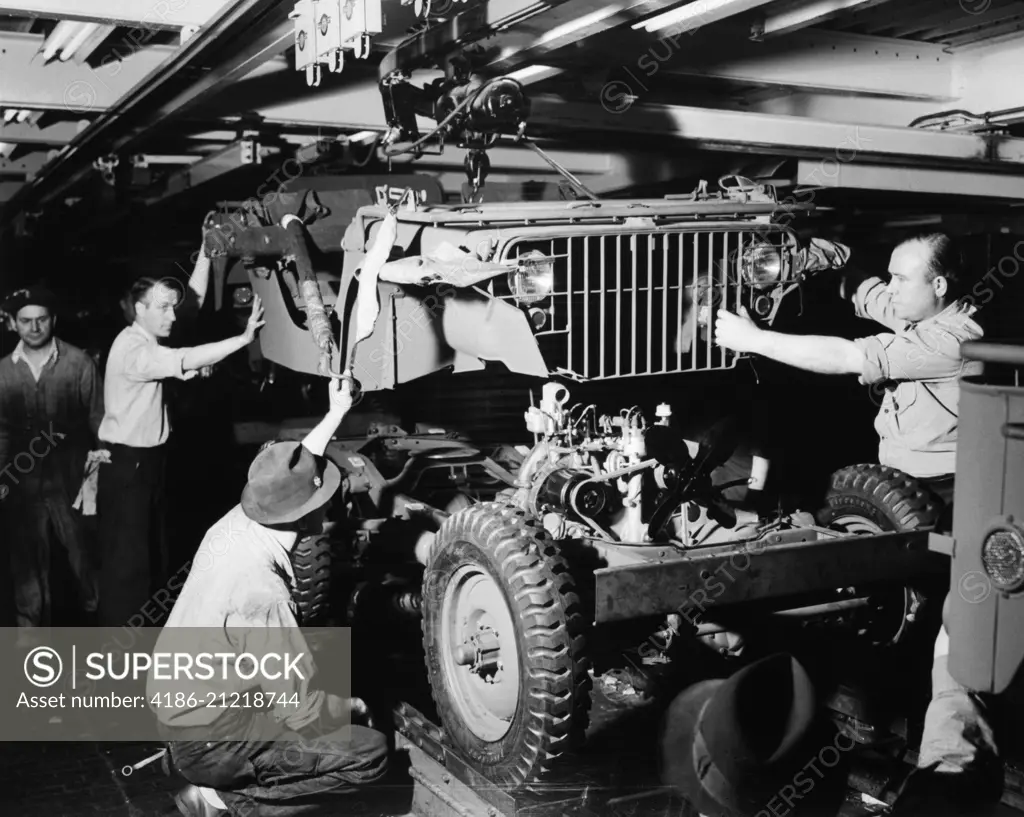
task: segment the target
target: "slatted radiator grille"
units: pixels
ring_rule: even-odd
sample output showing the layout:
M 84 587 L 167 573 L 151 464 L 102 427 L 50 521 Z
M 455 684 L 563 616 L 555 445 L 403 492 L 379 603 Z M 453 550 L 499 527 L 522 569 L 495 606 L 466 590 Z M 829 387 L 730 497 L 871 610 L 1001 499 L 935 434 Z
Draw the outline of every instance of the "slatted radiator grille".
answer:
M 752 241 L 782 246 L 786 233 L 743 230 L 676 231 L 672 232 L 637 232 L 518 240 L 507 249 L 506 257 L 510 259 L 535 251 L 554 258 L 554 288 L 549 299 L 530 306 L 531 312 L 540 308 L 546 312 L 535 336 L 550 369 L 594 380 L 623 377 L 726 369 L 735 366 L 736 354 L 713 344 L 714 310 L 721 307 L 734 311 L 749 298 L 750 289 L 742 274 L 743 249 Z M 515 303 L 505 282 L 498 282 L 494 294 Z M 706 328 L 697 321 L 703 307 L 710 307 L 711 322 Z

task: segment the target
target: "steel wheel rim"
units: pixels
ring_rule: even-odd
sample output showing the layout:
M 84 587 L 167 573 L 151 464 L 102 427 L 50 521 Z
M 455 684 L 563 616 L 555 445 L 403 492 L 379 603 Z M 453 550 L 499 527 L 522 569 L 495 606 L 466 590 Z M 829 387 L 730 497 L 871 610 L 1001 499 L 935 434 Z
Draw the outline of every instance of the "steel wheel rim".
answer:
M 836 518 L 829 526 L 847 533 L 875 535 L 889 532 L 872 520 L 856 514 L 847 514 Z M 877 645 L 898 639 L 907 625 L 903 618 L 904 612 L 909 606 L 909 589 L 901 588 L 893 591 L 892 599 L 884 598 L 879 600 L 879 605 L 874 612 L 875 617 L 881 615 L 888 610 L 884 605 L 893 602 L 902 602 L 900 624 L 890 626 L 897 631 L 895 636 L 891 639 L 876 638 L 872 640 Z M 868 620 L 877 627 L 886 626 L 873 618 Z
M 488 573 L 477 565 L 463 565 L 452 576 L 445 589 L 440 618 L 440 649 L 445 678 L 453 704 L 464 724 L 480 739 L 491 742 L 500 740 L 508 731 L 518 706 L 519 694 L 519 656 L 513 617 L 500 587 Z M 480 632 L 482 627 L 496 633 L 499 649 L 499 669 L 485 676 L 456 661 L 456 650 L 467 642 L 469 636 Z
M 854 514 L 848 514 L 837 517 L 829 524 L 830 528 L 853 534 L 882 534 L 887 532 L 877 523 L 865 517 Z

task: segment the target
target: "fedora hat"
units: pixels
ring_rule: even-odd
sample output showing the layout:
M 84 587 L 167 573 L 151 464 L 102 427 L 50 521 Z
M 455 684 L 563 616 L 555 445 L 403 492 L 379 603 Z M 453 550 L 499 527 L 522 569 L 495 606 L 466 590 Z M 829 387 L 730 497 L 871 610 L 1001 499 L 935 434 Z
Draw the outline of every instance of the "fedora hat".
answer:
M 807 772 L 811 791 L 793 782 L 823 748 L 831 745 L 829 726 L 819 714 L 817 697 L 811 679 L 797 660 L 788 654 L 775 654 L 754 663 L 728 678 L 700 682 L 678 694 L 666 710 L 660 737 L 661 776 L 664 783 L 671 785 L 701 814 L 710 817 L 762 817 L 773 814 L 769 805 L 787 785 L 803 794 L 792 798 L 794 811 L 785 811 L 790 816 L 810 801 L 820 777 Z M 813 797 L 815 801 L 828 792 L 822 791 Z
M 326 504 L 337 490 L 341 482 L 340 470 L 329 460 L 315 455 L 299 442 L 289 441 L 269 444 L 259 452 L 249 468 L 247 483 L 242 493 L 241 506 L 247 517 L 260 524 L 270 525 L 294 522 Z

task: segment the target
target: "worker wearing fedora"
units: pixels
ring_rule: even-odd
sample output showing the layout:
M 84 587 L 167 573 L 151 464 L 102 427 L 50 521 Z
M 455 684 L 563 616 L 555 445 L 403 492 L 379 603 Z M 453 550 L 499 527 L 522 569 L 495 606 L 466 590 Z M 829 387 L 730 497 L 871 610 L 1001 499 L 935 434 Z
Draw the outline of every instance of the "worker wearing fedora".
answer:
M 853 739 L 839 734 L 823 715 L 812 682 L 804 668 L 790 655 L 776 654 L 752 664 L 727 679 L 705 680 L 681 692 L 667 709 L 662 727 L 660 752 L 662 780 L 675 788 L 702 817 L 833 817 L 839 814 L 846 788 L 846 753 L 855 745 Z
M 210 529 L 196 553 L 190 573 L 159 637 L 155 650 L 173 653 L 174 638 L 203 629 L 203 653 L 259 652 L 248 647 L 248 638 L 262 644 L 269 638 L 281 640 L 273 649 L 301 657 L 298 673 L 279 673 L 280 678 L 216 679 L 208 685 L 216 700 L 258 688 L 275 695 L 276 704 L 270 711 L 213 707 L 183 708 L 153 707 L 174 768 L 190 783 L 175 799 L 185 817 L 211 817 L 230 811 L 260 817 L 287 817 L 307 813 L 324 799 L 351 794 L 361 785 L 381 779 L 388 767 L 386 737 L 380 732 L 349 720 L 367 720 L 367 708 L 359 698 L 342 698 L 310 686 L 317 669 L 297 621 L 291 590 L 295 580 L 290 555 L 300 535 L 320 533 L 330 500 L 341 484 L 341 471 L 322 455 L 353 402 L 350 379 L 331 379 L 329 413 L 301 442 L 276 442 L 261 449 L 250 468 L 240 502 Z M 146 683 L 148 700 L 174 699 L 179 681 L 158 677 L 151 671 Z

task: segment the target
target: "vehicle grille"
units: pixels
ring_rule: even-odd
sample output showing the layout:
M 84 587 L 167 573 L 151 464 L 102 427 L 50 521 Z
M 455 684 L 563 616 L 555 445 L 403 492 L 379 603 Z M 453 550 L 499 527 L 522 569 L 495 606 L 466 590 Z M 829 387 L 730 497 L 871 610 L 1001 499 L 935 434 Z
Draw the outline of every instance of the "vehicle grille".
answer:
M 734 368 L 738 355 L 713 344 L 714 310 L 722 306 L 734 312 L 742 304 L 750 308 L 757 295 L 745 281 L 741 271 L 742 249 L 755 240 L 778 247 L 786 245 L 788 232 L 758 224 L 758 230 L 714 229 L 579 235 L 517 240 L 507 248 L 505 258 L 513 259 L 533 250 L 554 258 L 554 288 L 549 299 L 527 306 L 535 323 L 535 336 L 550 371 L 589 380 Z M 506 282 L 497 284 L 494 295 L 515 303 Z M 711 322 L 705 327 L 697 321 L 701 306 L 710 306 Z

